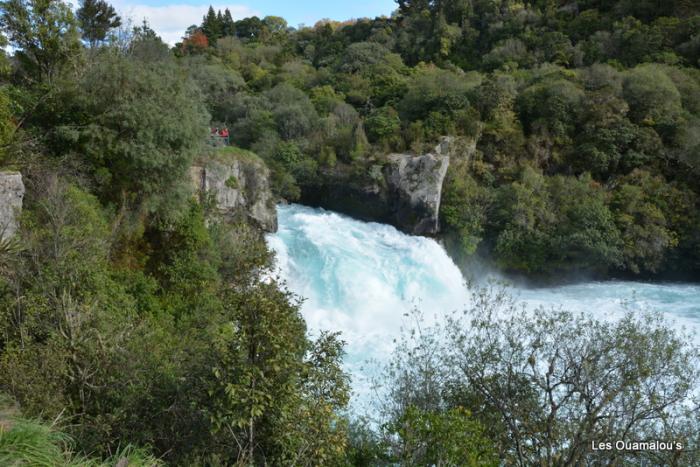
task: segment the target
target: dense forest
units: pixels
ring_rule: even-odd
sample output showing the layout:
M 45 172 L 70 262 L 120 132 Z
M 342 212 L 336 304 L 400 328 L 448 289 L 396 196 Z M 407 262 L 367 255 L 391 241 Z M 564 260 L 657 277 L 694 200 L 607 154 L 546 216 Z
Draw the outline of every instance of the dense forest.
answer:
M 27 189 L 17 235 L 0 241 L 0 465 L 582 465 L 586 463 L 697 465 L 700 443 L 697 348 L 650 314 L 631 314 L 617 323 L 603 323 L 566 313 L 524 315 L 498 290 L 476 290 L 470 311 L 445 317 L 444 326 L 406 335 L 379 383 L 387 388 L 372 421 L 347 413 L 351 382 L 342 367 L 343 340 L 337 333 L 308 334 L 299 301 L 274 274 L 272 255 L 255 225 L 222 220 L 206 201 L 193 197 L 188 171 L 196 159 L 222 151 L 206 145 L 210 127 L 229 127 L 233 144 L 257 154 L 270 168 L 278 199 L 299 200 L 313 181 L 340 169 L 364 177 L 391 152 L 423 153 L 445 134 L 459 139 L 465 151 L 451 161 L 441 209 L 444 242 L 457 259 L 486 258 L 507 271 L 537 276 L 570 273 L 697 276 L 700 264 L 700 7 L 697 1 L 523 1 L 503 0 L 399 1 L 393 16 L 292 28 L 280 17 L 234 19 L 213 9 L 172 48 L 145 23 L 128 27 L 105 0 L 83 0 L 76 11 L 61 0 L 5 0 L 0 3 L 0 170 L 21 172 Z M 680 442 L 685 449 L 591 453 L 590 442 L 621 439 Z

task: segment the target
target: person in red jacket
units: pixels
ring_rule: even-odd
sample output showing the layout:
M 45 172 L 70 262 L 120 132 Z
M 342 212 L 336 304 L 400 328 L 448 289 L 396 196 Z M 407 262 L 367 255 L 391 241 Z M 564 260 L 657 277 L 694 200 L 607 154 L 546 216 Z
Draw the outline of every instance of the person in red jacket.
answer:
M 221 130 L 220 135 L 223 138 L 224 142 L 225 145 L 229 145 L 229 131 L 227 127 L 225 127 Z

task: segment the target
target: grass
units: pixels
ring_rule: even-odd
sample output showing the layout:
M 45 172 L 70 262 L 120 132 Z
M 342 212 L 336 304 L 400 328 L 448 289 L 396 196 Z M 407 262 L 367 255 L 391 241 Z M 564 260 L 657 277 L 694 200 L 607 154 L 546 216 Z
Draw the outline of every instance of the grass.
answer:
M 75 462 L 71 459 L 70 446 L 72 442 L 68 436 L 60 432 L 54 430 L 50 427 L 36 422 L 20 419 L 13 419 L 9 430 L 3 429 L 0 433 L 0 465 L 7 466 L 71 466 L 86 465 L 79 462 Z
M 0 426 L 0 465 L 10 467 L 30 466 L 45 467 L 127 467 L 158 467 L 164 464 L 155 458 L 144 450 L 129 445 L 121 449 L 111 457 L 103 461 L 77 455 L 72 452 L 73 441 L 69 436 L 43 423 L 19 418 L 13 418 L 10 423 Z
M 218 161 L 222 163 L 229 162 L 234 159 L 244 162 L 249 162 L 259 164 L 264 164 L 263 160 L 254 152 L 234 146 L 216 147 L 206 147 L 199 156 L 195 158 L 194 164 L 200 166 L 204 165 L 209 161 Z
M 253 162 L 262 163 L 261 159 L 258 155 L 253 152 L 234 146 L 226 146 L 214 150 L 214 158 L 227 159 L 232 157 L 239 160 Z

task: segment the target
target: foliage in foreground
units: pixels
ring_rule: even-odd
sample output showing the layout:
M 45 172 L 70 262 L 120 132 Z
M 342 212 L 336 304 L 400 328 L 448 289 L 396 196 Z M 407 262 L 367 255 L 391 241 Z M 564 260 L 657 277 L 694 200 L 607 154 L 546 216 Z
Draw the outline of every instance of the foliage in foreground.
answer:
M 9 267 L 1 273 L 0 387 L 17 399 L 28 416 L 66 417 L 77 452 L 107 454 L 126 444 L 149 447 L 168 462 L 179 464 L 203 462 L 249 464 L 267 462 L 305 464 L 314 460 L 332 461 L 345 453 L 344 423 L 339 414 L 348 400 L 348 379 L 340 369 L 342 342 L 332 333 L 310 341 L 296 299 L 270 276 L 270 255 L 259 233 L 245 225 L 231 226 L 213 220 L 207 228 L 201 206 L 194 202 L 170 225 L 150 226 L 143 239 L 158 247 L 140 270 L 129 270 L 109 262 L 113 218 L 93 196 L 54 175 L 32 190 L 24 214 L 20 249 L 2 258 Z
M 417 327 L 405 335 L 396 350 L 385 381 L 389 396 L 381 405 L 387 427 L 398 427 L 399 438 L 389 437 L 386 442 L 403 459 L 415 459 L 416 452 L 434 464 L 440 457 L 430 450 L 440 445 L 439 455 L 446 456 L 455 451 L 457 457 L 443 465 L 488 465 L 488 445 L 495 456 L 508 465 L 582 465 L 618 463 L 622 465 L 697 465 L 700 404 L 696 401 L 700 378 L 700 354 L 690 338 L 672 329 L 658 314 L 637 312 L 606 321 L 561 310 L 537 310 L 529 312 L 517 306 L 502 288 L 476 289 L 470 308 L 447 317 L 434 327 Z M 683 450 L 592 450 L 592 443 L 621 441 L 681 442 Z M 441 431 L 440 427 L 448 426 L 461 414 L 468 429 Z M 423 436 L 415 437 L 428 422 L 432 426 Z M 405 465 L 425 465 L 424 461 L 411 461 Z

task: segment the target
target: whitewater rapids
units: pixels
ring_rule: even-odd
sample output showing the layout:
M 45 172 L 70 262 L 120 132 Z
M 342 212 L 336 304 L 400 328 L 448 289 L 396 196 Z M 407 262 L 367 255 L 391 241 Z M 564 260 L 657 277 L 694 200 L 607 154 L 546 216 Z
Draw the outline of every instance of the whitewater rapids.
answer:
M 428 325 L 447 312 L 465 307 L 468 295 L 461 272 L 439 244 L 431 239 L 407 235 L 388 225 L 363 222 L 329 211 L 292 204 L 278 206 L 279 232 L 267 236 L 268 245 L 276 252 L 278 272 L 292 291 L 305 299 L 301 309 L 312 335 L 321 330 L 340 331 L 347 344 L 346 367 L 353 377 L 353 387 L 360 395 L 366 391 L 367 360 L 386 362 L 403 327 L 411 327 L 412 321 L 407 316 L 415 307 L 421 310 Z M 512 288 L 511 294 L 528 307 L 559 307 L 571 311 L 582 311 L 603 319 L 610 319 L 623 314 L 625 310 L 657 310 L 662 312 L 672 326 L 692 331 L 700 330 L 700 284 L 663 284 L 615 281 L 611 282 L 592 282 L 549 288 Z

